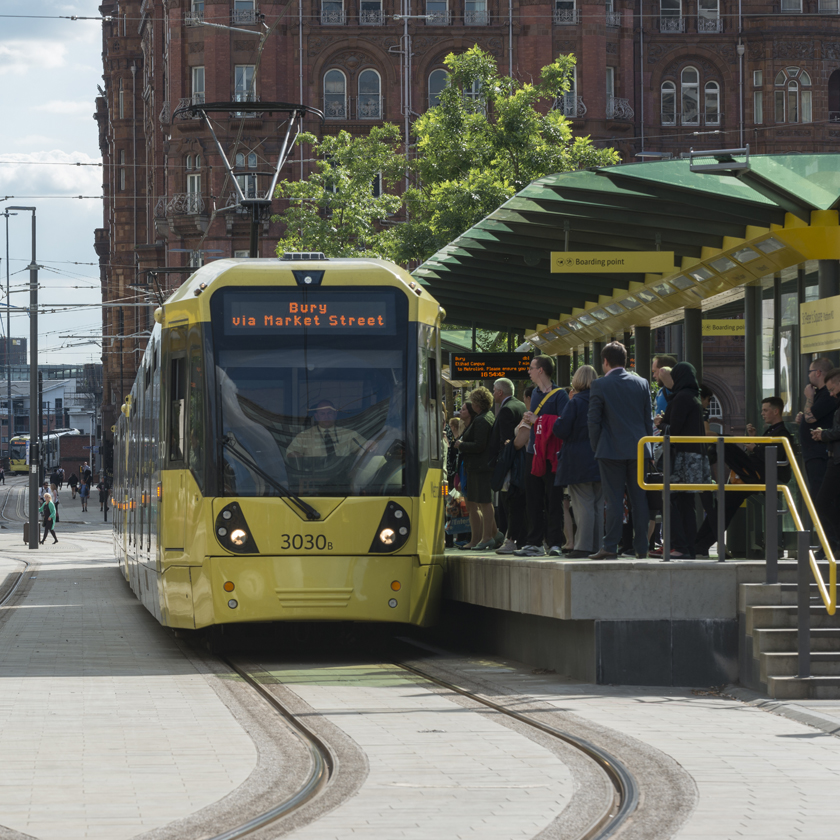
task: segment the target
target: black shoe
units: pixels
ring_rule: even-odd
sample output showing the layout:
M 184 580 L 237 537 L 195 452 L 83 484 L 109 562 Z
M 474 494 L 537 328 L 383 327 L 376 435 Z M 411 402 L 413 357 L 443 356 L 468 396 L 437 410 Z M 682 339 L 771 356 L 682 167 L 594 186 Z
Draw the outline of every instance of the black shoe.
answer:
M 54 538 L 54 543 L 55 545 L 58 541 L 57 538 Z

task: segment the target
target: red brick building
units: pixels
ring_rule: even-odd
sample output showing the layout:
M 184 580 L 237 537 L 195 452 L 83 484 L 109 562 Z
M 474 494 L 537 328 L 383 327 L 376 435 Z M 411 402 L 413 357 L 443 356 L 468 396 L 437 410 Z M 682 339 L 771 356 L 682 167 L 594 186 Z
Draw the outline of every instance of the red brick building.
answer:
M 95 232 L 105 301 L 143 302 L 155 288 L 145 271 L 151 267 L 171 270 L 156 277 L 161 293 L 182 281 L 191 266 L 218 257 L 247 256 L 249 220 L 235 209 L 234 189 L 203 121 L 175 116 L 189 102 L 252 101 L 254 110 L 216 114 L 216 131 L 245 191 L 266 191 L 282 140 L 285 115 L 259 111 L 259 102 L 301 102 L 325 111 L 325 124 L 310 119 L 304 127 L 313 131 L 362 133 L 383 119 L 404 126 L 433 103 L 444 81 L 443 58 L 477 43 L 496 57 L 501 70 L 528 81 L 559 53 L 574 53 L 578 59 L 574 90 L 557 103 L 572 121 L 576 132 L 618 148 L 627 161 L 642 153 L 678 156 L 692 148 L 733 148 L 749 142 L 752 152 L 829 151 L 840 138 L 840 29 L 837 0 L 684 0 L 605 0 L 413 0 L 300 0 L 296 3 L 245 0 L 111 0 L 99 8 L 113 19 L 103 24 L 104 86 L 96 106 L 104 168 L 105 209 L 103 227 Z M 134 377 L 137 356 L 152 322 L 150 306 L 104 309 L 106 343 L 103 427 L 109 429 Z M 261 225 L 261 255 L 270 256 L 281 231 L 266 220 Z M 297 177 L 307 169 L 305 150 L 297 150 L 280 177 Z

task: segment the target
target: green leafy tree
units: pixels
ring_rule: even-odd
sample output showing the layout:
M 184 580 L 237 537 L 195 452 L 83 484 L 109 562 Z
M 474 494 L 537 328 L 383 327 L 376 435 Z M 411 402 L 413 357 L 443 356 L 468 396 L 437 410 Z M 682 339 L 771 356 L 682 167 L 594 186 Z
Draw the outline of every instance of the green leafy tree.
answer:
M 463 54 L 446 56 L 449 81 L 440 98 L 440 105 L 427 111 L 415 122 L 416 156 L 411 162 L 415 185 L 404 195 L 410 221 L 394 231 L 398 243 L 397 254 L 399 262 L 422 261 L 490 213 L 533 180 L 549 174 L 616 163 L 619 159 L 615 150 L 594 148 L 588 138 L 573 137 L 570 122 L 552 106 L 558 95 L 569 92 L 575 60 L 573 56 L 561 56 L 542 69 L 538 83 L 522 83 L 499 74 L 494 57 L 475 46 Z
M 296 142 L 311 144 L 317 161 L 316 168 L 306 180 L 284 181 L 278 184 L 275 197 L 288 200 L 287 209 L 272 220 L 284 222 L 286 231 L 276 248 L 279 256 L 285 251 L 321 251 L 332 257 L 374 256 L 391 259 L 395 257 L 393 228 L 380 222 L 398 211 L 403 203 L 401 196 L 388 193 L 405 175 L 405 160 L 400 152 L 401 136 L 397 125 L 373 126 L 367 136 L 353 137 L 346 130 L 320 139 L 309 133 L 302 133 Z M 374 196 L 374 183 L 382 176 L 382 194 Z

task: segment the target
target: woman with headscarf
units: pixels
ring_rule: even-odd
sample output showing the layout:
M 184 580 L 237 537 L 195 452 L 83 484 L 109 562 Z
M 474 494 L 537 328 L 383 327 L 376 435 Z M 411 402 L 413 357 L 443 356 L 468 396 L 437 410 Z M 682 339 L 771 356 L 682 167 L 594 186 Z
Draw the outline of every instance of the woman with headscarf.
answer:
M 671 394 L 666 410 L 657 424 L 663 432 L 672 436 L 705 436 L 703 410 L 695 368 L 687 362 L 680 362 L 667 372 L 663 369 L 660 373 L 661 380 Z M 696 550 L 696 532 L 695 492 L 678 491 L 671 494 L 672 540 L 671 558 L 694 559 Z M 712 484 L 706 445 L 702 444 L 684 444 L 676 443 L 671 446 L 672 454 L 671 484 Z

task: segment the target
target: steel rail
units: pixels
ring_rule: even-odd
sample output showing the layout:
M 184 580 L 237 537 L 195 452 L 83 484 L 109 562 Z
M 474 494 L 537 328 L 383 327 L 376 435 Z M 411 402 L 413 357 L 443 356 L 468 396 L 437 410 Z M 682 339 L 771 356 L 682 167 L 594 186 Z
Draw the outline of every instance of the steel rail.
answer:
M 30 565 L 28 561 L 18 558 L 11 558 L 23 565 L 23 569 L 17 573 L 17 579 L 7 592 L 0 599 L 0 606 L 2 606 L 10 599 L 17 589 Z M 2 508 L 0 511 L 0 516 L 7 521 L 12 522 L 5 516 L 6 507 L 11 497 L 11 491 L 16 488 L 9 486 Z
M 635 811 L 639 802 L 639 787 L 634 777 L 621 761 L 592 742 L 546 724 L 525 714 L 511 710 L 475 693 L 401 662 L 393 662 L 396 666 L 413 674 L 465 697 L 571 745 L 592 759 L 606 774 L 614 788 L 613 804 L 604 814 L 580 836 L 577 840 L 604 840 L 614 834 Z
M 249 673 L 221 655 L 219 659 L 239 676 L 250 686 L 276 711 L 287 721 L 308 748 L 312 766 L 309 776 L 301 788 L 289 798 L 238 826 L 207 838 L 207 840 L 235 840 L 244 837 L 301 807 L 321 792 L 329 782 L 334 770 L 334 760 L 327 745 L 266 689 L 255 680 Z

